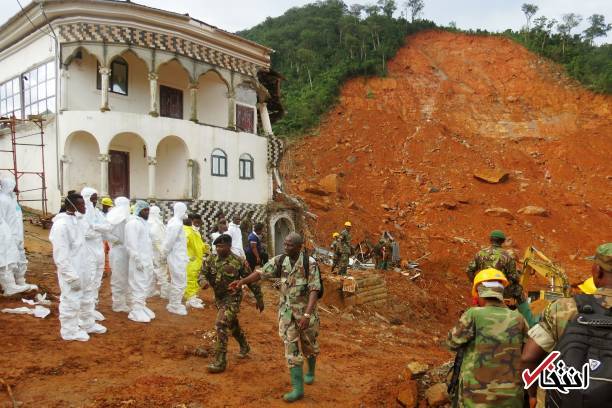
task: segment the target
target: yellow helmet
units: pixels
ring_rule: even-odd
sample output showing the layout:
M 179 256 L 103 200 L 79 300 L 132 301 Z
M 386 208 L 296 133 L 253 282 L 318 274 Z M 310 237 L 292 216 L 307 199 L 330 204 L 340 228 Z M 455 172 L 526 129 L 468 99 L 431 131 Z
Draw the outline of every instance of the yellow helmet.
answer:
M 599 289 L 595 286 L 593 278 L 594 277 L 590 277 L 590 278 L 586 280 L 577 287 L 585 294 L 593 294 Z
M 508 281 L 504 273 L 494 268 L 488 268 L 484 269 L 477 273 L 474 279 L 472 290 L 472 294 L 474 297 L 478 297 L 477 286 L 481 283 L 487 281 L 497 281 L 501 282 L 504 287 L 508 286 Z
M 332 235 L 333 238 L 335 238 L 339 236 L 340 234 L 338 232 L 334 232 Z
M 352 227 L 352 225 L 350 221 L 346 221 L 344 224 L 344 226 Z
M 101 199 L 101 204 L 106 206 L 113 207 L 113 200 L 109 197 L 105 197 Z

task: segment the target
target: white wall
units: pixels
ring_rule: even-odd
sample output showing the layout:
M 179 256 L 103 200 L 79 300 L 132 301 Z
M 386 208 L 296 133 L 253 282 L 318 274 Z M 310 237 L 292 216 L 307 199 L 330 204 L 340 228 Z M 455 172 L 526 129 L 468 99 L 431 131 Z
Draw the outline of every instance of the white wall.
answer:
M 101 103 L 101 91 L 96 88 L 97 71 L 97 58 L 83 50 L 82 53 L 83 59 L 74 59 L 68 69 L 68 77 L 66 86 L 67 106 L 69 110 L 99 110 Z M 121 56 L 128 64 L 128 96 L 109 92 L 109 106 L 111 110 L 147 114 L 149 110 L 149 90 L 148 71 L 145 63 L 131 52 L 126 52 Z
M 68 138 L 65 155 L 70 162 L 62 165 L 64 173 L 65 191 L 74 190 L 80 191 L 85 187 L 93 187 L 100 192 L 100 163 L 98 159 L 100 153 L 98 144 L 94 136 L 86 132 L 75 132 Z
M 156 197 L 162 199 L 179 199 L 187 197 L 187 166 L 188 154 L 185 144 L 182 139 L 174 136 L 169 136 L 161 141 L 157 146 L 156 191 Z
M 222 127 L 228 127 L 228 89 L 226 84 L 216 72 L 210 71 L 201 76 L 198 83 L 198 96 L 197 100 L 198 116 L 199 122 Z
M 129 170 L 130 198 L 146 198 L 148 195 L 148 165 L 146 156 L 151 155 L 148 149 L 145 157 L 145 152 L 143 148 L 145 144 L 138 134 L 129 132 L 121 132 L 114 137 L 110 143 L 109 150 L 115 150 L 129 153 Z
M 269 197 L 269 178 L 267 172 L 267 139 L 260 136 L 192 123 L 190 121 L 121 112 L 79 111 L 66 111 L 61 116 L 60 129 L 62 150 L 66 136 L 77 130 L 89 132 L 95 136 L 103 153 L 107 152 L 112 138 L 120 133 L 132 132 L 141 136 L 147 146 L 147 152 L 157 152 L 158 143 L 169 135 L 174 135 L 185 141 L 189 153 L 189 158 L 196 160 L 200 166 L 200 195 L 197 199 L 265 204 Z M 142 141 L 135 136 L 123 137 L 115 139 L 111 148 L 123 146 L 125 151 L 134 151 L 130 155 L 131 166 L 134 172 L 131 176 L 131 196 L 147 197 L 148 189 L 148 177 L 146 160 L 143 156 Z M 215 148 L 220 148 L 228 154 L 228 177 L 215 177 L 210 174 L 210 155 Z M 240 180 L 238 170 L 239 156 L 243 153 L 250 153 L 254 159 L 254 180 Z M 157 184 L 168 181 L 161 174 L 158 156 Z M 185 162 L 176 164 L 182 168 Z

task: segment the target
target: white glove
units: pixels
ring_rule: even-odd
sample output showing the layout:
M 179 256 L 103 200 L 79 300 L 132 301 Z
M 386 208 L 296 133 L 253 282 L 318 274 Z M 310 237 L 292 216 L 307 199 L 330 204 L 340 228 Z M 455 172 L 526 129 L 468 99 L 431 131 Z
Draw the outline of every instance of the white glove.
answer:
M 78 291 L 82 288 L 81 287 L 80 279 L 76 279 L 69 282 L 68 283 L 70 287 L 73 291 Z

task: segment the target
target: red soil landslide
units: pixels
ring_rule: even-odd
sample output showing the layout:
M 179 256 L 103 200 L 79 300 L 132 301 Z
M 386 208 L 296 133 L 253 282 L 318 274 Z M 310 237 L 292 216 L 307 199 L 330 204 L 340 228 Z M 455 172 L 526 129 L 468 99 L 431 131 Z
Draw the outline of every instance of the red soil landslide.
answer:
M 558 67 L 532 54 L 521 46 L 505 38 L 429 31 L 408 38 L 407 44 L 388 65 L 388 78 L 351 79 L 342 89 L 340 100 L 313 135 L 293 144 L 284 160 L 286 178 L 292 192 L 302 197 L 318 218 L 313 228 L 319 244 L 329 244 L 332 232 L 339 230 L 345 220 L 352 220 L 355 239 L 378 238 L 381 230 L 389 230 L 400 242 L 403 259 L 415 259 L 430 251 L 427 262 L 421 262 L 426 280 L 436 281 L 436 295 L 457 297 L 457 293 L 439 286 L 457 284 L 466 289 L 465 266 L 478 248 L 487 243 L 489 230 L 502 228 L 509 237 L 509 243 L 520 258 L 527 246 L 535 246 L 567 269 L 571 282 L 575 283 L 587 277 L 591 266 L 583 257 L 593 254 L 597 244 L 612 241 L 612 166 L 609 161 L 612 150 L 612 97 L 591 93 L 567 78 Z M 337 193 L 308 193 L 328 174 L 338 174 Z M 474 179 L 473 173 L 495 170 L 509 173 L 508 179 L 496 185 Z M 518 213 L 525 206 L 543 207 L 547 214 L 539 216 Z M 484 212 L 501 206 L 504 210 Z

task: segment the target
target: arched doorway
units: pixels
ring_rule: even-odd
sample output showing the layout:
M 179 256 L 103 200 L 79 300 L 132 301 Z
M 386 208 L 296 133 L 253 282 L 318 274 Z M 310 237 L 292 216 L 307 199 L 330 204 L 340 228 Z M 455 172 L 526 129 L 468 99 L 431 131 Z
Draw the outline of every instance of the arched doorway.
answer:
M 280 217 L 274 224 L 274 254 L 275 256 L 283 253 L 284 249 L 283 244 L 285 238 L 288 234 L 294 230 L 293 224 L 289 219 L 285 217 Z
M 188 151 L 185 142 L 180 138 L 176 136 L 167 136 L 158 144 L 156 154 L 157 163 L 156 180 L 156 198 L 163 199 L 180 199 L 189 198 L 188 161 Z
M 110 160 L 108 168 L 108 179 L 109 195 L 113 198 L 119 196 L 123 196 L 133 198 L 146 198 L 148 195 L 148 154 L 146 144 L 140 136 L 134 133 L 128 132 L 124 132 L 114 136 L 109 145 L 109 152 Z
M 99 189 L 100 185 L 100 165 L 99 156 L 100 152 L 98 143 L 96 139 L 91 133 L 84 131 L 77 131 L 70 134 L 66 141 L 64 151 L 64 160 L 62 160 L 63 186 L 64 193 L 70 190 L 80 191 L 82 188 L 87 186 Z

